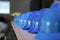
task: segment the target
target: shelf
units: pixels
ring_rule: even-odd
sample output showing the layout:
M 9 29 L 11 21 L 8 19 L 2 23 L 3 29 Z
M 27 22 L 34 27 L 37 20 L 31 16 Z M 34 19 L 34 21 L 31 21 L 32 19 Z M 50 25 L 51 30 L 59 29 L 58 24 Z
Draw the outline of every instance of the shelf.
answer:
M 27 30 L 23 30 L 15 25 L 12 21 L 11 23 L 15 33 L 18 40 L 35 40 L 35 35 L 37 34 L 28 33 Z

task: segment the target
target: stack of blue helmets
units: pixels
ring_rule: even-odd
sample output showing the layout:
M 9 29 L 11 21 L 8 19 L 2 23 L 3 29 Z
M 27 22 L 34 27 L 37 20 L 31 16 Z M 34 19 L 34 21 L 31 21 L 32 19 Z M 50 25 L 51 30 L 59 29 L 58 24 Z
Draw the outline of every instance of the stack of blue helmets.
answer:
M 34 11 L 30 12 L 27 12 L 15 17 L 14 19 L 14 23 L 17 25 L 19 25 L 17 26 L 23 29 L 28 29 L 26 28 L 28 25 L 28 17 L 29 19 L 33 18 L 33 17 L 36 13 L 38 11 Z M 30 19 L 30 21 L 31 21 L 31 20 Z M 26 27 L 26 25 L 27 25 L 27 26 Z
M 27 20 L 28 16 L 33 12 L 28 12 L 21 14 L 18 20 L 19 22 L 19 27 L 23 29 L 25 28 L 23 27 L 27 24 Z
M 32 11 L 32 13 L 28 16 L 27 21 L 27 23 L 24 27 L 24 29 L 30 29 L 32 26 L 32 21 L 34 18 L 34 16 L 38 13 L 35 13 L 39 11 Z
M 39 10 L 41 11 L 36 12 L 36 16 L 35 14 L 33 18 L 35 19 L 32 19 L 32 25 L 30 29 L 29 28 L 28 32 L 33 33 L 38 33 L 40 28 L 39 28 L 41 24 L 41 21 L 40 21 L 44 15 L 47 11 L 48 10 L 50 9 L 47 8 L 43 9 Z
M 41 24 L 39 32 L 36 36 L 36 39 L 39 40 L 60 40 L 60 2 L 54 2 L 51 6 L 50 10 L 47 12 L 41 20 Z

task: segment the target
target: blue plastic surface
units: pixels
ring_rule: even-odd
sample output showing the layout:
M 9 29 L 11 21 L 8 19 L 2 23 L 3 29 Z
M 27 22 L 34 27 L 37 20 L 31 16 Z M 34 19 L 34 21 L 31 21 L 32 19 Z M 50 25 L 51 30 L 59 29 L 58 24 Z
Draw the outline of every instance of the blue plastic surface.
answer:
M 55 9 L 55 10 L 59 8 L 60 8 L 60 2 L 54 2 L 50 7 L 51 9 Z
M 40 28 L 41 22 L 41 20 L 44 15 L 45 13 L 46 15 L 46 12 L 50 9 L 46 8 L 41 10 L 35 13 L 38 13 L 35 15 L 33 21 L 32 19 L 33 23 L 31 24 L 33 24 L 31 28 L 30 28 L 28 32 L 33 33 L 38 33 Z
M 15 25 L 19 26 L 19 19 L 18 21 L 19 17 L 20 16 L 15 16 L 13 21 L 15 24 Z
M 35 40 L 60 40 L 60 33 L 41 33 L 36 37 L 37 39 Z
M 32 21 L 34 18 L 34 16 L 38 13 L 35 13 L 39 11 L 33 11 L 29 17 L 28 16 L 26 27 L 25 25 L 24 29 L 28 29 L 32 27 Z
M 27 20 L 28 16 L 33 12 L 27 12 L 23 14 L 22 15 L 19 19 L 19 24 L 20 22 L 19 26 L 20 28 L 21 26 L 22 30 L 27 23 Z
M 52 4 L 53 6 L 50 6 L 54 8 L 51 8 L 51 10 L 47 12 L 47 14 L 42 18 L 41 23 L 40 29 L 39 32 L 36 37 L 37 40 L 60 40 L 60 7 L 59 6 L 60 4 L 59 2 L 54 3 Z M 57 4 L 55 3 L 59 3 L 59 4 Z M 56 7 L 55 8 L 56 5 L 58 6 Z

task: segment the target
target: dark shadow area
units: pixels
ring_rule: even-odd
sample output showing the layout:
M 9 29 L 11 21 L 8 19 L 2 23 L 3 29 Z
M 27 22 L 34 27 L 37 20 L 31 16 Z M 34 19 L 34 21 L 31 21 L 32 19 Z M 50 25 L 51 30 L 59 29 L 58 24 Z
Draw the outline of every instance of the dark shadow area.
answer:
M 36 10 L 40 10 L 41 9 L 41 5 L 42 1 L 40 0 L 31 0 L 30 5 L 30 10 L 32 11 Z
M 42 0 L 42 8 L 49 8 L 54 1 L 55 0 Z

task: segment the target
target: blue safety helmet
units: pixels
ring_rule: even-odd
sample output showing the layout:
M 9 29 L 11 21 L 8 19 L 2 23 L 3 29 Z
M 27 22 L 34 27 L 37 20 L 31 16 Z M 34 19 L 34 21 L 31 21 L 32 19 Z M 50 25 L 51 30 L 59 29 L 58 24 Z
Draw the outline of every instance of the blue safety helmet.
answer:
M 40 28 L 41 21 L 40 21 L 44 15 L 49 9 L 47 8 L 43 9 L 39 10 L 41 11 L 35 12 L 38 13 L 34 16 L 33 23 L 32 27 L 30 28 L 28 32 L 33 33 L 38 33 Z
M 57 4 L 57 8 L 55 9 L 55 6 L 56 4 L 54 3 L 52 5 L 54 5 L 53 8 L 51 8 L 51 10 L 47 12 L 47 15 L 46 15 L 42 18 L 42 20 L 41 20 L 41 26 L 40 27 L 39 33 L 37 34 L 36 38 L 37 40 L 60 40 L 60 11 L 59 11 L 60 7 L 58 7 L 60 4 L 59 2 L 56 2 L 59 3 L 59 4 Z M 54 9 L 55 9 L 55 10 Z M 53 11 L 52 11 L 53 10 Z
M 26 27 L 25 25 L 24 29 L 28 29 L 32 27 L 32 21 L 34 18 L 34 16 L 38 13 L 35 13 L 39 11 L 32 11 L 32 12 L 29 17 L 28 16 Z
M 52 9 L 58 9 L 60 6 L 60 2 L 55 2 L 49 7 Z
M 27 24 L 27 20 L 28 16 L 33 12 L 25 12 L 27 13 L 23 13 L 21 17 L 19 19 L 19 28 L 20 26 L 23 30 L 24 26 Z

